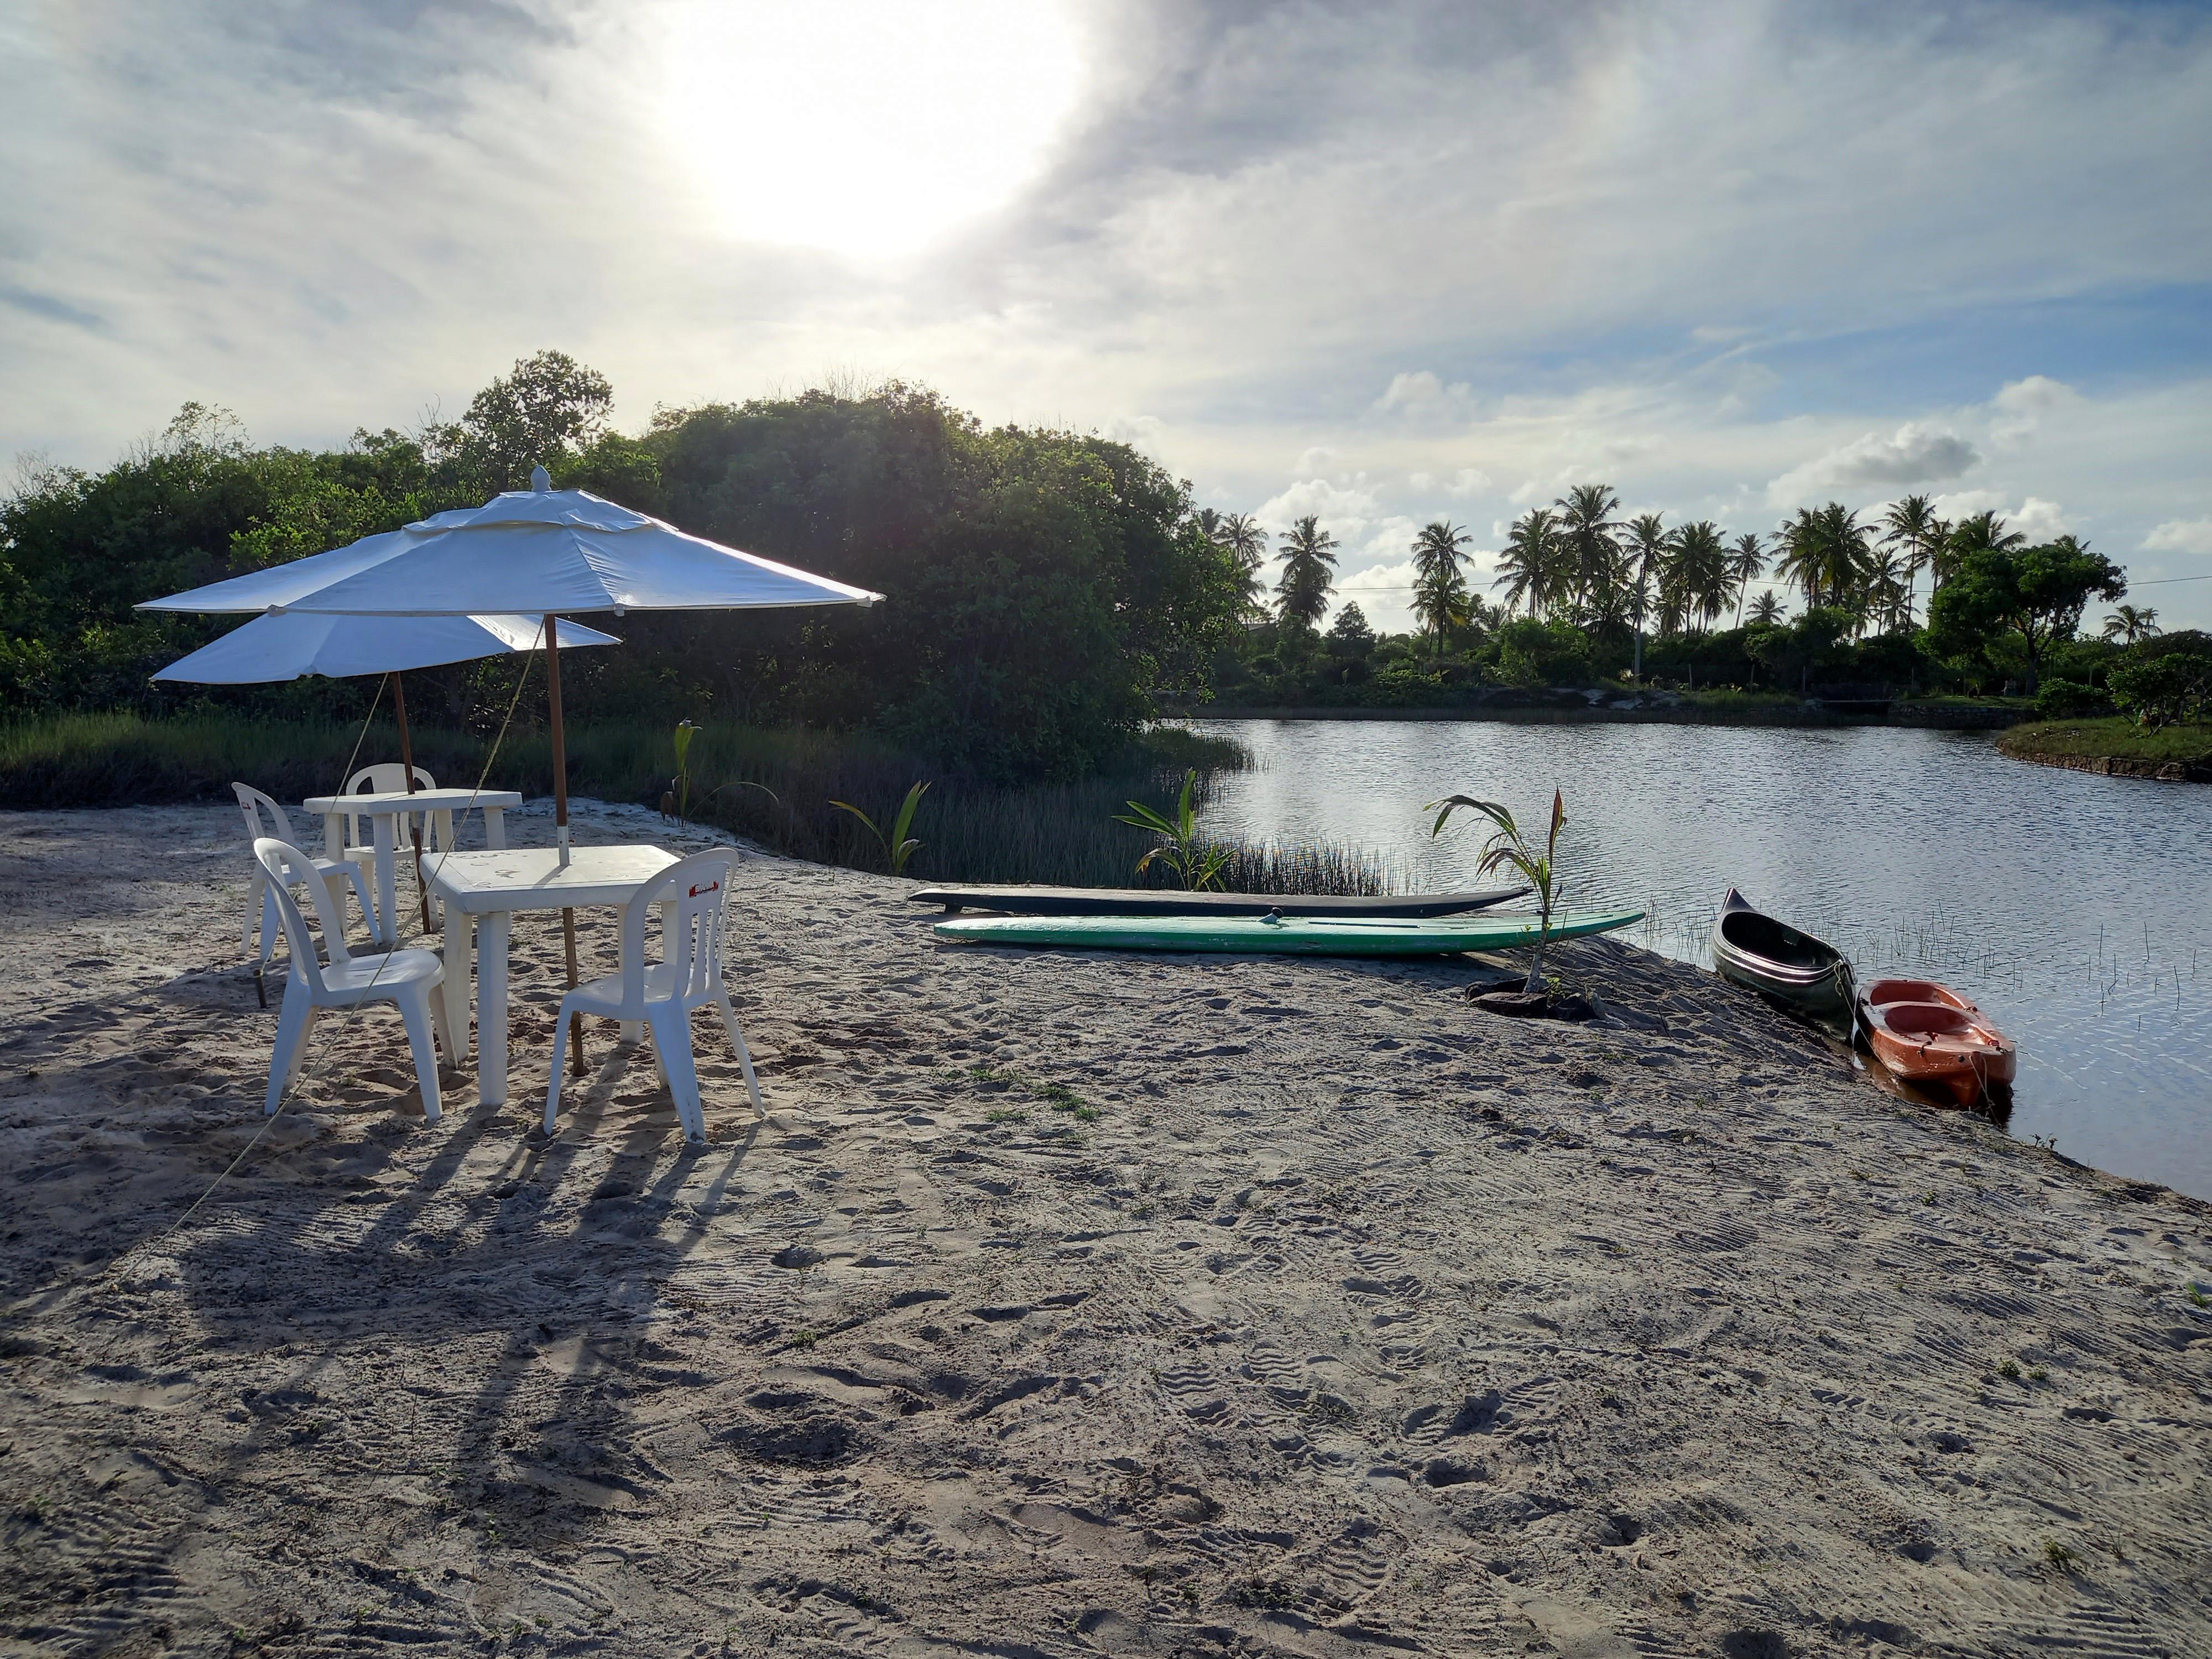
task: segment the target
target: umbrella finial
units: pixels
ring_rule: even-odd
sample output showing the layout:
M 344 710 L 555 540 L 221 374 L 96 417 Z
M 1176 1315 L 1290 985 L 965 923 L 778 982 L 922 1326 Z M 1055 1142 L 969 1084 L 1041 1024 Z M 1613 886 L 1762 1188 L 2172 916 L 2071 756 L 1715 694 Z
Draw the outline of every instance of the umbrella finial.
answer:
M 541 493 L 548 491 L 550 487 L 550 474 L 542 465 L 534 465 L 531 476 L 532 490 Z

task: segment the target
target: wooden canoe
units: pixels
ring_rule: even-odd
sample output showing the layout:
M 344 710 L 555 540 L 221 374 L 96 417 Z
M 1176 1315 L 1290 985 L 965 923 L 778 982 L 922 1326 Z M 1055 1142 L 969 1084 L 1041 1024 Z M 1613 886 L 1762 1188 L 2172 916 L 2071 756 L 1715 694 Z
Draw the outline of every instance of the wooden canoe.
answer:
M 1731 887 L 1716 919 L 1710 942 L 1719 974 L 1809 1018 L 1847 1025 L 1853 1014 L 1851 970 L 1841 951 L 1759 912 Z
M 913 902 L 941 905 L 949 915 L 969 909 L 1032 915 L 1261 917 L 1272 913 L 1285 916 L 1424 918 L 1481 911 L 1530 892 L 1528 887 L 1425 895 L 1371 896 L 1292 896 L 1020 885 L 941 885 L 921 889 L 908 896 Z
M 2009 1085 L 2016 1076 L 2017 1048 L 1972 1001 L 1940 982 L 1883 978 L 1868 986 L 1858 1010 L 1871 1048 L 1884 1065 L 1900 1079 L 1948 1096 L 1961 1107 L 1971 1107 L 1993 1087 Z

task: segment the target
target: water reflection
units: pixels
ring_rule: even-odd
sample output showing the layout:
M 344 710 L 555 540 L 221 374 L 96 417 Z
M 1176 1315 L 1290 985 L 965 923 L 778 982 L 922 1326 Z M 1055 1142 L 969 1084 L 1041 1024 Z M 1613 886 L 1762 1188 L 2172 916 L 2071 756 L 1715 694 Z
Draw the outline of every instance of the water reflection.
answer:
M 1453 790 L 1497 797 L 1539 822 L 1556 782 L 1571 817 L 1560 858 L 1569 903 L 1579 908 L 1621 903 L 1648 910 L 1642 943 L 1710 966 L 1705 938 L 1727 886 L 1848 952 L 1863 975 L 1901 971 L 1954 983 L 2019 1041 L 2021 1059 L 2009 1129 L 2101 1167 L 2212 1197 L 2212 790 L 2051 770 L 2004 759 L 1986 735 L 1870 728 L 1787 730 L 1652 726 L 1522 726 L 1495 722 L 1194 722 L 1246 744 L 1259 766 L 1221 782 L 1204 818 L 1208 829 L 1261 839 L 1354 841 L 1383 854 L 1404 887 L 1468 885 L 1480 833 L 1467 828 L 1430 841 L 1420 805 Z

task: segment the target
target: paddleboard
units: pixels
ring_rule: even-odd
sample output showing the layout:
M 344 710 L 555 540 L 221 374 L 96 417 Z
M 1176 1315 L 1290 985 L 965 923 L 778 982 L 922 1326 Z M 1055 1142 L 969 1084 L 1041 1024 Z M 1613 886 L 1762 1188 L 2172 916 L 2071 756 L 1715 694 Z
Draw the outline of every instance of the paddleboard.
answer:
M 1417 956 L 1513 948 L 1534 943 L 1540 920 L 1533 915 L 1491 913 L 1476 916 L 1435 919 L 1369 917 L 1005 916 L 965 918 L 936 923 L 933 933 L 941 939 L 988 945 L 1155 951 L 1374 957 Z M 1642 911 L 1563 913 L 1552 920 L 1552 939 L 1612 932 L 1642 919 Z
M 1164 915 L 1262 917 L 1273 909 L 1285 915 L 1429 917 L 1483 910 L 1528 895 L 1528 887 L 1422 895 L 1376 896 L 1284 896 L 1223 892 L 1028 886 L 939 885 L 921 889 L 907 896 L 914 902 L 942 905 L 950 915 L 966 909 L 1038 915 L 1097 915 L 1125 918 Z

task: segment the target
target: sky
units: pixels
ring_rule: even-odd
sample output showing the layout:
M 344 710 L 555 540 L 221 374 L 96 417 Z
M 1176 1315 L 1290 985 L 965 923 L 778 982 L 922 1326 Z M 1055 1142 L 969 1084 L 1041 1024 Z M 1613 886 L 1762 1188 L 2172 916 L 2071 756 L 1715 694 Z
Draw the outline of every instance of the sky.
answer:
M 619 424 L 638 429 L 656 408 L 896 378 L 927 384 L 990 422 L 1048 422 L 1135 442 L 1221 510 L 1254 512 L 1275 531 L 1310 512 L 1339 539 L 1340 592 L 1383 628 L 1404 627 L 1413 534 L 1437 516 L 1468 528 L 1481 574 L 1514 516 L 1581 482 L 1613 483 L 1626 507 L 1764 532 L 1798 506 L 1930 494 L 1950 517 L 1993 508 L 2038 538 L 2069 531 L 2116 559 L 2168 626 L 2212 623 L 2212 9 L 2201 4 L 1834 4 L 1729 0 L 1673 6 L 1406 0 L 1278 5 L 1099 0 L 27 0 L 0 18 L 0 455 L 104 466 L 195 399 L 234 410 L 256 441 L 318 446 L 459 412 L 476 389 L 536 349 L 562 349 L 611 377 Z

